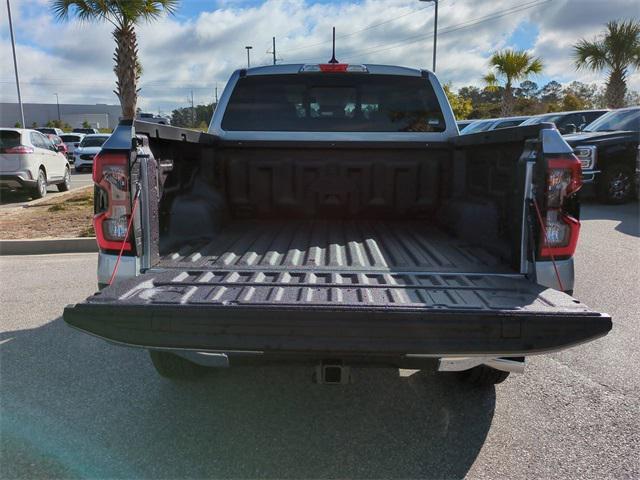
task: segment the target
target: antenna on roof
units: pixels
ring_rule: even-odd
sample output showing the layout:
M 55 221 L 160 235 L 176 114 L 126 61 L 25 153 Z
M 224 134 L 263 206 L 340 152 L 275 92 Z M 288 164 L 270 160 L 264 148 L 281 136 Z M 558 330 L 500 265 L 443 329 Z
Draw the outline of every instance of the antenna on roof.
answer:
M 331 64 L 335 64 L 339 63 L 336 58 L 335 55 L 335 27 L 333 27 L 333 39 L 332 54 L 332 58 L 330 59 L 328 63 Z

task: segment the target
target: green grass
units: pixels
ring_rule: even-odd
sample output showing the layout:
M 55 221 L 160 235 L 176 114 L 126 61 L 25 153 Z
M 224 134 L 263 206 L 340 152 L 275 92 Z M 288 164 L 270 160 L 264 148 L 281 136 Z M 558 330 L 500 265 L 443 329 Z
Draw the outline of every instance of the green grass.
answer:
M 51 206 L 47 209 L 47 211 L 52 212 L 62 211 L 67 210 L 67 206 L 63 203 L 59 203 Z

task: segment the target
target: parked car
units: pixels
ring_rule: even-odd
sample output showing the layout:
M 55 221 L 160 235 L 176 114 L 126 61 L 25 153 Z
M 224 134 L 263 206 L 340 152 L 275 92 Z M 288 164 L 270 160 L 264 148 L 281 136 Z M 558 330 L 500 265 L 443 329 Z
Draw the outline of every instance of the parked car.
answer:
M 549 113 L 531 117 L 521 125 L 533 125 L 547 122 L 555 124 L 557 129 L 563 134 L 569 134 L 579 132 L 585 127 L 592 122 L 609 111 L 606 109 L 600 109 L 596 110 L 587 110 Z
M 99 293 L 63 311 L 68 325 L 116 343 L 148 349 L 155 369 L 168 378 L 193 378 L 202 374 L 204 365 L 226 366 L 251 362 L 315 362 L 318 382 L 347 383 L 350 364 L 389 365 L 406 368 L 428 368 L 436 362 L 440 371 L 463 371 L 462 377 L 478 385 L 500 383 L 511 372 L 522 372 L 526 355 L 562 350 L 607 334 L 612 320 L 573 298 L 573 259 L 579 232 L 580 162 L 555 128 L 537 125 L 460 136 L 444 90 L 433 73 L 401 67 L 374 65 L 309 65 L 276 65 L 236 71 L 228 82 L 208 133 L 141 122 L 122 122 L 95 158 L 95 229 L 99 250 L 98 271 Z
M 461 121 L 456 121 L 457 126 L 460 131 L 466 127 L 468 125 L 474 122 L 476 120 L 459 120 Z
M 77 172 L 85 171 L 91 171 L 93 168 L 94 158 L 97 153 L 101 150 L 102 146 L 109 137 L 111 135 L 105 134 L 89 134 L 84 136 L 79 145 L 74 152 L 74 167 Z
M 582 133 L 566 136 L 565 140 L 573 147 L 582 164 L 583 178 L 587 192 L 592 189 L 602 202 L 616 204 L 625 203 L 635 198 L 636 183 L 635 178 L 635 163 L 640 137 L 640 107 L 631 107 L 608 112 L 584 128 Z
M 74 133 L 89 134 L 98 134 L 100 133 L 98 129 L 92 128 L 75 128 L 71 131 Z
M 46 195 L 48 185 L 56 185 L 59 191 L 68 191 L 71 183 L 70 167 L 66 158 L 52 142 L 49 138 L 37 131 L 29 129 L 9 128 L 0 128 L 0 189 L 7 189 L 23 191 L 36 198 L 40 198 Z
M 170 125 L 170 118 L 158 115 L 151 113 L 141 113 L 136 117 L 140 120 L 145 122 L 154 123 L 162 125 Z
M 488 119 L 478 120 L 470 124 L 459 133 L 463 134 L 477 133 L 479 132 L 488 131 L 521 125 L 529 117 L 525 116 L 518 116 L 516 117 L 507 117 L 492 119 Z
M 66 157 L 68 157 L 68 149 L 66 145 L 58 135 L 49 134 L 47 136 L 52 142 L 56 147 L 58 151 L 64 155 Z
M 40 128 L 36 128 L 35 130 L 46 135 L 58 135 L 58 136 L 64 133 L 62 129 L 58 128 L 48 127 L 44 127 Z
M 70 162 L 74 163 L 74 153 L 76 149 L 79 145 L 83 138 L 84 138 L 85 134 L 79 133 L 67 133 L 60 136 L 62 140 L 67 147 L 67 157 Z

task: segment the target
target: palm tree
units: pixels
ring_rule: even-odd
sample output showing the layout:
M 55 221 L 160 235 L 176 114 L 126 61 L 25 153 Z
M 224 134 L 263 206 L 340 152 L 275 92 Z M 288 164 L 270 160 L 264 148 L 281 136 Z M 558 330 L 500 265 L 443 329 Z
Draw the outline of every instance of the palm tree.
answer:
M 51 5 L 54 13 L 59 20 L 67 20 L 72 13 L 81 21 L 90 22 L 106 21 L 113 25 L 114 29 L 112 34 L 116 42 L 116 49 L 113 57 L 115 62 L 114 71 L 117 77 L 115 93 L 119 98 L 122 110 L 123 118 L 130 120 L 135 118 L 136 107 L 138 94 L 138 82 L 142 70 L 138 57 L 138 48 L 135 27 L 142 21 L 150 21 L 158 19 L 164 13 L 172 14 L 176 10 L 179 0 L 53 0 Z
M 581 39 L 574 47 L 574 58 L 577 69 L 585 68 L 594 71 L 608 70 L 609 75 L 607 82 L 605 97 L 608 106 L 612 108 L 619 108 L 624 106 L 627 87 L 626 80 L 630 70 L 636 68 L 640 68 L 640 21 L 612 21 L 608 23 L 603 37 L 592 41 Z
M 493 54 L 490 60 L 491 71 L 483 78 L 489 89 L 497 90 L 501 79 L 504 82 L 503 101 L 500 113 L 504 116 L 508 116 L 512 114 L 513 110 L 513 83 L 516 81 L 523 81 L 533 74 L 539 74 L 543 70 L 543 66 L 542 62 L 539 58 L 531 56 L 528 52 L 508 49 Z

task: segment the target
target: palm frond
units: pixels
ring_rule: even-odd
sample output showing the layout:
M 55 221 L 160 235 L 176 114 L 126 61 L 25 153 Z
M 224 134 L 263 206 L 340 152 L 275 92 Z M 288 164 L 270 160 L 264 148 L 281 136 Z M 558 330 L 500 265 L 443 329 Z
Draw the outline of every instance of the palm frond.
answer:
M 483 81 L 485 82 L 487 90 L 492 91 L 497 91 L 499 85 L 499 81 L 495 73 L 491 72 L 489 73 L 483 77 Z
M 120 0 L 123 17 L 132 23 L 136 24 L 142 21 L 150 22 L 159 18 L 165 14 L 174 14 L 179 4 L 179 0 Z
M 589 41 L 583 39 L 573 46 L 573 53 L 576 69 L 589 69 L 595 71 L 603 70 L 608 64 L 607 52 L 605 44 L 602 42 L 597 40 Z
M 532 57 L 528 52 L 509 49 L 495 52 L 492 56 L 489 62 L 494 72 L 494 75 L 499 75 L 505 77 L 508 84 L 511 84 L 513 81 L 526 79 L 529 75 L 540 73 L 543 69 L 543 65 L 540 59 L 536 57 Z

